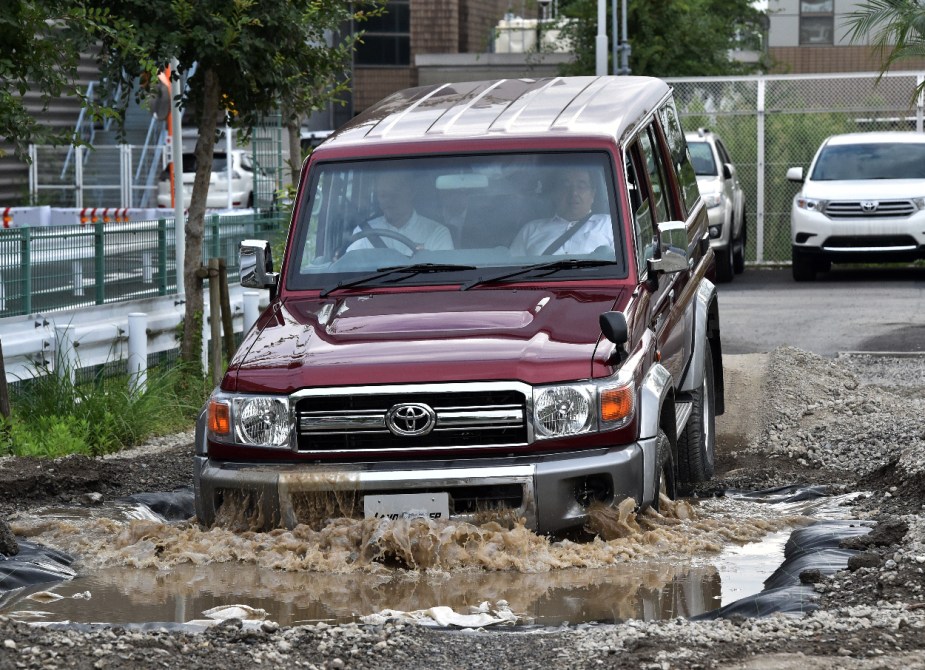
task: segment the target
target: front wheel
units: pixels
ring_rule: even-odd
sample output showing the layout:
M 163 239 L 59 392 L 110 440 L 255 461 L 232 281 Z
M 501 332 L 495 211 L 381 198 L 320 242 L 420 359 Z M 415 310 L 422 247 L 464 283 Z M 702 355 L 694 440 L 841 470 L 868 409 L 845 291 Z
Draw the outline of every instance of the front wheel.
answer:
M 658 433 L 657 450 L 657 461 L 654 499 L 650 505 L 655 511 L 662 512 L 662 495 L 671 501 L 677 498 L 677 489 L 676 474 L 670 441 L 666 433 L 660 429 Z
M 792 275 L 794 280 L 798 282 L 807 282 L 814 281 L 816 277 L 817 269 L 815 261 L 812 257 L 807 255 L 802 251 L 795 248 L 792 251 Z
M 734 274 L 743 274 L 745 267 L 745 260 L 746 232 L 747 220 L 743 212 L 741 227 L 741 233 L 739 238 L 734 246 L 733 261 Z
M 715 459 L 715 396 L 713 362 L 710 342 L 705 344 L 703 383 L 692 395 L 692 411 L 687 423 L 678 440 L 678 474 L 680 481 L 686 484 L 708 481 L 714 475 Z
M 726 249 L 715 249 L 716 263 L 716 278 L 718 283 L 726 283 L 732 281 L 734 274 L 734 262 L 732 244 L 731 240 Z

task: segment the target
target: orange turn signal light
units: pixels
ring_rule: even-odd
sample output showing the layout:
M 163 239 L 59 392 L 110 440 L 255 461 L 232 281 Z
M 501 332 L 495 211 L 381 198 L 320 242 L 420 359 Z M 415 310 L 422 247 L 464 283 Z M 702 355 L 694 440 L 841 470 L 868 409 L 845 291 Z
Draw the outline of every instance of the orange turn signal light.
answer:
M 632 386 L 626 386 L 614 389 L 608 389 L 601 392 L 601 419 L 605 422 L 615 422 L 624 419 L 632 414 L 634 406 L 634 395 Z
M 210 433 L 218 435 L 227 435 L 231 433 L 230 418 L 230 408 L 228 404 L 214 400 L 209 402 L 208 417 L 208 426 Z

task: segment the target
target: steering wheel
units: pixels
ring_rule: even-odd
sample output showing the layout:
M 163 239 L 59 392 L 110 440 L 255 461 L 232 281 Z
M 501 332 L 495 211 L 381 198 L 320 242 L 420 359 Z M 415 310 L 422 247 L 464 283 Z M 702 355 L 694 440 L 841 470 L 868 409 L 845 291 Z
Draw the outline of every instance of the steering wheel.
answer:
M 342 246 L 340 255 L 346 252 L 347 248 L 355 242 L 359 240 L 377 236 L 395 239 L 411 251 L 411 255 L 418 250 L 418 244 L 406 236 L 398 232 L 386 229 L 370 228 L 363 229 L 353 234 L 346 240 Z

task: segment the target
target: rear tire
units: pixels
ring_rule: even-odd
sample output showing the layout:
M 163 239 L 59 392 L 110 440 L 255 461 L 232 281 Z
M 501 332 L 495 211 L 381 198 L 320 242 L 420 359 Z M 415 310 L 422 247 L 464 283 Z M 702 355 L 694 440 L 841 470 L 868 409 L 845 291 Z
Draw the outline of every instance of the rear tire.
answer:
M 715 395 L 713 361 L 710 343 L 706 342 L 704 356 L 704 372 L 702 385 L 692 395 L 692 411 L 684 430 L 678 437 L 678 477 L 683 484 L 691 484 L 707 481 L 713 477 L 715 466 Z
M 793 279 L 798 282 L 806 282 L 815 281 L 817 269 L 814 259 L 806 254 L 802 251 L 794 248 L 792 251 L 792 271 Z

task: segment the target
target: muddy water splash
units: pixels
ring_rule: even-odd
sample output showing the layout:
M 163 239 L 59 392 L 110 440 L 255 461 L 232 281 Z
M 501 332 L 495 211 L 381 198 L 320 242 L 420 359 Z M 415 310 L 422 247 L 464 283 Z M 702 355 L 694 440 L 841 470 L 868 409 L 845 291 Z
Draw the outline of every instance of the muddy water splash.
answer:
M 598 535 L 588 542 L 558 541 L 531 532 L 519 522 L 512 527 L 492 520 L 481 524 L 423 519 L 334 519 L 318 529 L 303 525 L 264 533 L 216 527 L 206 531 L 189 522 L 170 524 L 149 519 L 88 517 L 77 514 L 15 520 L 11 526 L 17 534 L 78 556 L 81 570 L 123 566 L 166 570 L 182 564 L 201 565 L 234 562 L 286 571 L 338 573 L 366 572 L 388 574 L 394 567 L 420 571 L 515 571 L 523 573 L 542 573 L 569 568 L 601 568 L 629 561 L 688 558 L 720 552 L 727 544 L 753 542 L 773 531 L 801 524 L 806 518 L 795 514 L 782 515 L 761 504 L 735 501 L 734 511 L 721 501 L 706 501 L 695 508 L 687 502 L 663 501 L 661 514 L 650 510 L 640 514 L 633 512 L 631 500 L 615 508 L 594 508 L 589 528 Z

